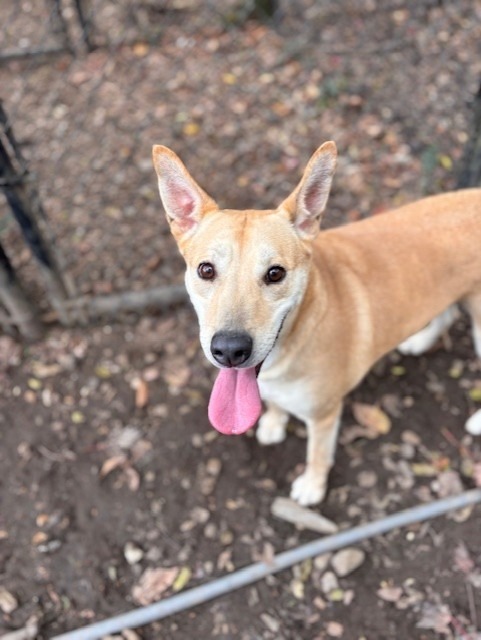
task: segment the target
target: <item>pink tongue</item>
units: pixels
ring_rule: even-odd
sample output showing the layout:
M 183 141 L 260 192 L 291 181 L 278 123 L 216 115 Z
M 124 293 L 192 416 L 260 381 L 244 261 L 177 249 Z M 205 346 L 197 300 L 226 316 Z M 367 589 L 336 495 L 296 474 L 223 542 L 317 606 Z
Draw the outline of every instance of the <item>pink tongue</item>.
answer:
M 261 401 L 256 376 L 255 367 L 246 369 L 221 369 L 215 382 L 211 395 L 208 410 L 209 419 L 213 426 L 220 432 L 227 435 L 242 434 L 256 423 L 261 413 Z

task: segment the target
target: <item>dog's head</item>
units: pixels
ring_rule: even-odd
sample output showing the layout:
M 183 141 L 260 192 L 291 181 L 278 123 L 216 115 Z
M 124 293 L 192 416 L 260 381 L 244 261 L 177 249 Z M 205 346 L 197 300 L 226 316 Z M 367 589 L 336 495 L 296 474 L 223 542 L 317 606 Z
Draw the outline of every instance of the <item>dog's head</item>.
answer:
M 273 349 L 289 313 L 299 305 L 305 293 L 311 261 L 311 244 L 319 231 L 320 219 L 326 205 L 336 162 L 336 148 L 334 142 L 326 142 L 311 157 L 298 187 L 274 210 L 220 210 L 215 202 L 192 178 L 179 158 L 167 147 L 156 145 L 153 149 L 153 159 L 158 178 L 160 195 L 173 234 L 187 265 L 185 280 L 187 289 L 199 319 L 201 345 L 208 360 L 214 365 L 223 369 L 257 371 Z

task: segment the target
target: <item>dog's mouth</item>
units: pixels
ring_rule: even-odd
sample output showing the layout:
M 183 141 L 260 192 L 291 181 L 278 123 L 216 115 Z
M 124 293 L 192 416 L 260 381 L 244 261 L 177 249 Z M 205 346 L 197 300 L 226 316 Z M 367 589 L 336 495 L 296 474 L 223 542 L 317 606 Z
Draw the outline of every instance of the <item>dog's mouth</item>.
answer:
M 255 366 L 246 368 L 224 368 L 220 369 L 211 394 L 208 410 L 209 420 L 216 430 L 227 435 L 238 435 L 242 434 L 255 425 L 261 415 L 262 407 L 257 378 L 265 361 L 274 348 L 283 327 L 287 312 L 281 323 L 275 339 L 266 357 Z

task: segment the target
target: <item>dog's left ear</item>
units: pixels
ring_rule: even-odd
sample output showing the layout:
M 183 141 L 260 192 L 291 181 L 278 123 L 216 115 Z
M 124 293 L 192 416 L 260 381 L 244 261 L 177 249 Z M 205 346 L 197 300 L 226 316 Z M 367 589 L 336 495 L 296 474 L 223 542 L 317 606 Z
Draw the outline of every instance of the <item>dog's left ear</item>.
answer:
M 309 161 L 302 178 L 297 187 L 280 206 L 280 210 L 286 211 L 294 225 L 299 236 L 304 239 L 313 239 L 317 236 L 320 226 L 320 220 L 326 206 L 336 165 L 337 152 L 335 142 L 329 141 L 318 148 Z
M 218 209 L 215 202 L 195 181 L 188 172 L 185 166 L 177 155 L 167 147 L 160 145 L 153 145 L 153 162 L 157 175 L 160 196 L 173 234 L 178 240 L 182 236 L 186 236 L 193 232 L 205 213 Z

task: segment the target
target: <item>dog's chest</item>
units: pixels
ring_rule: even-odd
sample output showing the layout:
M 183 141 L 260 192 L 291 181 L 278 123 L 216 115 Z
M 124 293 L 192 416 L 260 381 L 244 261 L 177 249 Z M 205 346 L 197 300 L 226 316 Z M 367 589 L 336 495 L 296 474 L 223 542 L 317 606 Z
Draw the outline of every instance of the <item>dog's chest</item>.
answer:
M 260 377 L 258 381 L 261 397 L 264 401 L 272 403 L 287 412 L 304 421 L 310 414 L 312 410 L 314 402 L 311 391 L 311 385 L 307 385 L 305 380 L 293 380 L 285 381 L 280 378 L 275 379 L 271 378 L 264 380 Z

